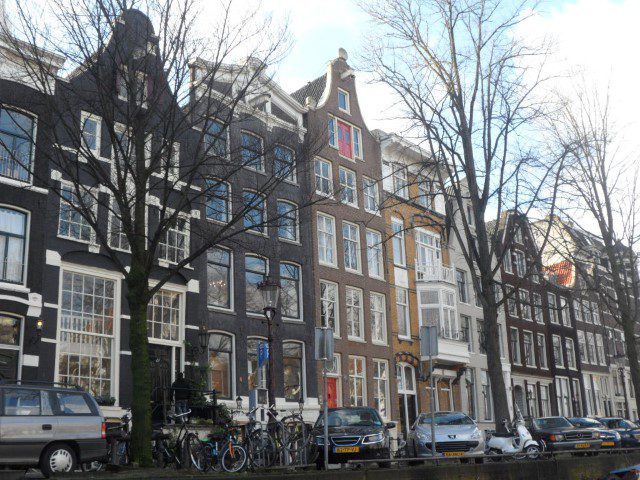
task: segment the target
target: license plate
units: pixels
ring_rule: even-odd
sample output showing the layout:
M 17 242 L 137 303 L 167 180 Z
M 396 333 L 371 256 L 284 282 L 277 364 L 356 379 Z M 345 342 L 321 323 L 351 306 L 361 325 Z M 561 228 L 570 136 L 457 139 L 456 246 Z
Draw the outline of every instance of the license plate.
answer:
M 355 453 L 359 452 L 360 448 L 359 446 L 353 446 L 349 447 L 335 447 L 334 449 L 334 453 Z
M 455 457 L 464 456 L 464 452 L 444 452 L 444 456 L 447 457 Z
M 607 442 L 602 442 L 602 446 L 613 446 L 616 444 L 613 442 L 605 441 Z
M 588 448 L 592 445 L 588 443 L 578 443 L 580 444 L 576 444 L 575 447 L 577 449 L 581 449 Z

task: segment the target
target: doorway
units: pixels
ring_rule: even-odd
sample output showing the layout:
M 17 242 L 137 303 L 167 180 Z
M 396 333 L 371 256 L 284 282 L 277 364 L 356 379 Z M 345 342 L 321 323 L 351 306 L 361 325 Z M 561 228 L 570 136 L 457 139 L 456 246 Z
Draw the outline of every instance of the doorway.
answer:
M 164 420 L 166 412 L 171 404 L 172 364 L 172 347 L 160 345 L 149 344 L 148 349 L 150 362 L 151 384 L 152 420 L 155 422 Z
M 398 385 L 398 392 L 400 411 L 401 426 L 406 438 L 409 430 L 417 418 L 417 395 L 415 379 L 415 370 L 411 365 L 404 363 L 399 363 L 396 368 L 396 372 Z

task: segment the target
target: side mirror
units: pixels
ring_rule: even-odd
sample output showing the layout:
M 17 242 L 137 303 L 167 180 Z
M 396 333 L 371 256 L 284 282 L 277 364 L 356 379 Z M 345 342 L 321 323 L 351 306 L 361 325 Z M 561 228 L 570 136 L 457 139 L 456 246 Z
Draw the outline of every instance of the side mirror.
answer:
M 392 429 L 396 427 L 396 423 L 394 422 L 387 422 L 385 426 L 386 429 Z M 413 430 L 413 427 L 412 428 Z

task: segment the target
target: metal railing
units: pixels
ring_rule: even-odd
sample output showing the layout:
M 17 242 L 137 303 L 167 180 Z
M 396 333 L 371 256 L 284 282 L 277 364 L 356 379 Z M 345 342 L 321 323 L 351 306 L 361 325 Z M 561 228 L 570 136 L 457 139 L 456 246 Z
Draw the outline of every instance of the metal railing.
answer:
M 0 176 L 5 177 L 24 182 L 28 182 L 30 177 L 29 169 L 30 161 L 30 155 L 22 154 L 22 155 L 15 151 L 9 152 L 7 149 L 0 145 Z
M 416 261 L 415 267 L 416 273 L 416 281 L 435 282 L 442 282 L 454 284 L 455 282 L 455 275 L 453 267 L 422 263 Z
M 443 339 L 452 340 L 461 342 L 466 343 L 468 340 L 468 335 L 466 330 L 447 330 L 443 328 L 440 328 L 439 337 Z

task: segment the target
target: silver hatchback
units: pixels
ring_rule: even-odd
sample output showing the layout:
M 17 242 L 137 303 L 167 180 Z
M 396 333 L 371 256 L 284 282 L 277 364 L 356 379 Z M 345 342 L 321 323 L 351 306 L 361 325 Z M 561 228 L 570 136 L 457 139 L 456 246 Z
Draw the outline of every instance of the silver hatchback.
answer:
M 47 386 L 17 382 L 10 383 L 3 381 L 0 385 L 0 465 L 19 467 L 39 467 L 46 478 L 57 472 L 73 472 L 79 464 L 102 458 L 106 455 L 107 450 L 105 426 L 102 413 L 94 398 L 90 394 L 79 388 Z
M 484 454 L 485 444 L 484 434 L 469 416 L 461 412 L 437 412 L 433 414 L 434 418 L 435 442 L 436 456 L 454 457 L 459 456 L 479 456 Z M 420 457 L 432 456 L 431 425 L 431 413 L 421 413 L 407 435 L 407 446 L 409 456 Z

